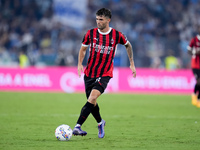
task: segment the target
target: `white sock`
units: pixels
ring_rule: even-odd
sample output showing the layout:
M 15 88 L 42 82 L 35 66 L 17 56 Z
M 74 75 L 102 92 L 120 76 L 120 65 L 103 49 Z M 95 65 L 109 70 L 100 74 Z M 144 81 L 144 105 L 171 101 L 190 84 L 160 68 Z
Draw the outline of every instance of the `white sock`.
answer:
M 80 127 L 81 125 L 80 124 L 76 124 L 75 128 L 76 127 Z
M 102 120 L 100 123 L 97 124 L 100 125 L 102 124 Z

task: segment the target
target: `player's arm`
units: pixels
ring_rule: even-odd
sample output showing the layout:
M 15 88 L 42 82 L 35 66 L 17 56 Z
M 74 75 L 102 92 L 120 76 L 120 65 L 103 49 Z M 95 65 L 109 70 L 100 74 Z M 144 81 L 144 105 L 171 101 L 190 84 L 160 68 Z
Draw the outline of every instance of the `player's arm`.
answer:
M 84 46 L 82 45 L 79 52 L 78 59 L 78 69 L 77 67 L 78 71 L 78 74 L 80 78 L 81 76 L 81 70 L 83 72 L 84 71 L 83 68 L 82 62 L 83 62 L 86 52 L 86 51 L 88 47 L 86 46 Z
M 188 46 L 187 49 L 189 54 L 193 56 L 194 58 L 195 56 L 196 55 L 200 55 L 200 48 L 197 48 Z
M 192 48 L 188 46 L 187 49 L 188 54 L 192 55 Z
M 190 42 L 190 43 L 187 47 L 188 53 L 194 57 L 196 56 L 194 55 L 200 55 L 200 48 L 196 48 L 195 45 L 195 39 L 193 38 Z
M 136 75 L 136 69 L 134 64 L 133 55 L 132 46 L 129 41 L 125 46 L 129 59 L 130 63 L 130 68 L 132 71 L 133 76 L 135 79 Z
M 195 40 L 193 39 L 195 38 L 192 38 L 188 46 L 187 45 L 188 54 L 193 55 L 194 57 L 195 53 L 195 49 L 193 49 Z
M 200 55 L 200 48 L 196 48 L 196 54 L 199 55 Z
M 192 55 L 200 55 L 200 48 L 197 48 L 188 46 L 187 49 L 189 54 Z

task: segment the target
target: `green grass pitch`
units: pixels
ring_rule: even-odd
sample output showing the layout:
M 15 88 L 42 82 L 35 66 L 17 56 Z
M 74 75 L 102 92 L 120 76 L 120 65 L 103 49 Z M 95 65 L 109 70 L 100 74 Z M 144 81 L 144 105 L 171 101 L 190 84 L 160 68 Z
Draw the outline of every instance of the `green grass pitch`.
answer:
M 73 128 L 78 118 L 81 107 L 86 103 L 85 94 L 48 93 L 33 93 L 11 92 L 0 92 L 0 150 L 59 150 L 63 149 L 78 150 L 86 149 L 89 150 L 116 150 L 120 149 L 127 150 L 200 150 L 200 109 L 191 105 L 191 99 L 190 95 L 163 95 L 159 94 L 155 95 L 131 94 L 103 94 L 98 100 L 102 117 L 106 120 L 105 133 L 105 138 L 99 139 L 97 135 L 98 132 L 96 123 L 91 114 L 81 128 L 89 133 L 86 137 L 73 136 L 70 141 L 58 141 L 55 137 L 54 132 L 57 126 L 64 124 L 68 124 Z

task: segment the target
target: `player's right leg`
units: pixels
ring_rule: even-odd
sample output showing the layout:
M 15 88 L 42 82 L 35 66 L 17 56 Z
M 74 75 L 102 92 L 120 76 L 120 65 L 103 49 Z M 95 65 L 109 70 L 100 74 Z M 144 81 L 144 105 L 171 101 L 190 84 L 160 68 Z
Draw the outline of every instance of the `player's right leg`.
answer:
M 196 107 L 200 108 L 200 99 L 198 99 L 196 105 Z
M 198 102 L 198 100 L 200 96 L 200 70 L 198 69 L 192 69 L 194 75 L 196 79 L 196 83 L 194 89 L 194 91 L 191 97 L 191 101 L 192 100 L 191 102 L 193 106 L 194 104 L 196 106 Z
M 191 100 L 192 105 L 196 106 L 197 102 L 197 95 L 195 91 L 191 96 L 191 98 L 192 102 Z M 196 84 L 195 87 L 194 91 L 198 90 L 197 89 L 196 87 L 198 86 Z
M 82 126 L 77 124 L 74 128 L 73 131 L 73 135 L 79 135 L 83 136 L 87 135 L 87 132 L 82 130 L 81 127 Z
M 87 132 L 82 130 L 81 127 L 82 125 L 85 121 L 91 112 L 94 107 L 94 104 L 91 104 L 91 103 L 87 101 L 85 105 L 82 107 L 81 112 L 76 125 L 73 130 L 73 135 L 80 135 L 82 136 L 87 135 Z
M 82 130 L 81 127 L 82 125 L 85 121 L 94 108 L 94 107 L 96 104 L 96 100 L 101 94 L 98 90 L 94 90 L 93 92 L 92 88 L 94 84 L 95 80 L 96 79 L 86 77 L 85 75 L 84 77 L 85 85 L 86 95 L 88 99 L 88 100 L 84 106 L 82 107 L 81 112 L 76 125 L 73 130 L 73 135 L 80 135 L 82 136 L 87 135 L 87 132 Z

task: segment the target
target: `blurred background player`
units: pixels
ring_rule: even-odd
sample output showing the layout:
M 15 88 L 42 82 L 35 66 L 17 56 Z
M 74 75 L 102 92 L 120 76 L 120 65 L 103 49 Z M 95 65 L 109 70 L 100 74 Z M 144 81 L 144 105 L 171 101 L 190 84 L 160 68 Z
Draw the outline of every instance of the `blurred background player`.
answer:
M 194 75 L 196 79 L 196 83 L 194 89 L 194 93 L 192 95 L 192 104 L 198 106 L 196 107 L 200 108 L 200 25 L 198 28 L 198 34 L 194 37 L 192 38 L 188 47 L 187 46 L 189 54 L 193 55 L 192 56 L 191 61 L 191 67 Z
M 23 50 L 21 50 L 19 54 L 19 64 L 20 68 L 25 68 L 29 66 L 29 61 L 27 56 Z
M 130 43 L 124 35 L 120 32 L 110 27 L 109 23 L 111 19 L 111 11 L 105 8 L 102 8 L 96 12 L 96 18 L 97 28 L 92 29 L 87 31 L 83 39 L 81 49 L 80 47 L 78 62 L 78 72 L 79 78 L 81 75 L 81 71 L 83 71 L 83 66 L 82 64 L 88 47 L 90 44 L 90 55 L 87 64 L 87 66 L 84 72 L 85 74 L 84 79 L 85 85 L 85 89 L 87 100 L 86 104 L 82 107 L 81 112 L 76 125 L 73 130 L 73 134 L 82 136 L 87 134 L 87 132 L 82 130 L 81 126 L 85 121 L 91 112 L 98 124 L 98 131 L 99 129 L 98 136 L 99 138 L 103 138 L 105 134 L 104 130 L 105 122 L 101 117 L 98 104 L 97 103 L 97 98 L 103 93 L 106 88 L 109 81 L 113 76 L 113 61 L 117 44 L 123 44 L 126 48 L 130 63 L 130 68 L 133 74 L 133 77 L 136 77 L 136 71 L 133 59 L 132 47 Z
M 168 55 L 165 59 L 165 68 L 168 70 L 175 70 L 179 68 L 179 63 L 178 58 L 174 56 L 174 51 L 170 49 L 167 51 Z

